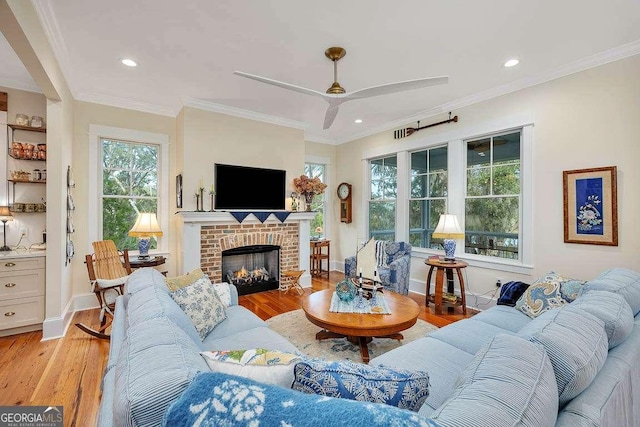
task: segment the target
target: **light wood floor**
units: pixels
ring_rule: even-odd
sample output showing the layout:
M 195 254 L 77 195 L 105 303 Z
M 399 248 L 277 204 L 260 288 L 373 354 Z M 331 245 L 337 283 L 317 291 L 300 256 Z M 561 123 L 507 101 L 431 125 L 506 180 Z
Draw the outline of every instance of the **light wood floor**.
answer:
M 100 380 L 108 358 L 109 342 L 91 337 L 72 325 L 79 322 L 94 326 L 98 325 L 98 309 L 76 313 L 65 338 L 41 342 L 41 331 L 0 338 L 0 406 L 26 405 L 64 406 L 64 426 L 92 426 L 96 425 L 100 396 Z M 277 290 L 242 296 L 238 299 L 241 305 L 249 309 L 265 320 L 279 314 L 301 308 L 301 301 L 304 296 L 333 286 L 344 277 L 342 273 L 332 271 L 329 278 L 313 278 L 312 288 L 307 288 L 302 297 L 293 291 L 284 293 Z M 437 326 L 443 326 L 463 318 L 459 307 L 455 313 L 438 316 L 432 314 L 432 308 L 424 307 L 424 295 L 409 294 L 421 307 L 420 318 Z M 467 318 L 471 315 L 468 309 Z

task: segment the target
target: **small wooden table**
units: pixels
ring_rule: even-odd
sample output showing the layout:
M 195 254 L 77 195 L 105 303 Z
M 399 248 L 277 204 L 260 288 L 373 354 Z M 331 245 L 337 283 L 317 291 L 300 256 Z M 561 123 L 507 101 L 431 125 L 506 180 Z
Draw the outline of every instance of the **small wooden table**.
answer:
M 330 251 L 330 240 L 310 240 L 310 274 L 315 277 L 325 274 L 329 277 Z M 327 268 L 323 270 L 323 261 L 327 261 Z
M 136 269 L 146 267 L 155 267 L 166 263 L 166 259 L 164 256 L 158 256 L 152 257 L 145 259 L 140 259 L 136 256 L 132 256 L 129 260 L 129 262 L 131 269 Z M 162 271 L 161 273 L 166 276 L 167 271 Z
M 279 288 L 287 292 L 293 288 L 301 295 L 304 294 L 304 290 L 299 282 L 300 277 L 304 274 L 306 270 L 287 270 L 282 272 L 283 276 L 290 279 L 290 283 L 286 286 Z
M 430 301 L 435 304 L 435 314 L 442 315 L 444 276 L 446 271 L 448 281 L 450 285 L 447 289 L 448 293 L 453 294 L 453 271 L 456 271 L 459 282 L 461 296 L 454 302 L 444 302 L 451 307 L 456 306 L 462 306 L 462 311 L 466 316 L 466 300 L 464 279 L 461 270 L 469 265 L 466 262 L 458 260 L 452 262 L 442 261 L 438 259 L 425 259 L 424 263 L 430 267 L 426 282 L 426 298 L 425 305 L 428 306 Z M 432 274 L 434 269 L 436 269 L 435 291 L 433 296 L 430 292 Z
M 387 338 L 400 340 L 404 338 L 400 332 L 409 328 L 416 323 L 420 309 L 417 303 L 410 298 L 391 291 L 383 293 L 391 314 L 367 314 L 330 312 L 329 310 L 334 289 L 327 289 L 322 291 L 316 292 L 303 299 L 302 306 L 308 320 L 323 329 L 316 334 L 316 339 L 339 338 L 346 337 L 352 342 L 360 346 L 362 361 L 367 364 L 370 359 L 369 355 L 368 344 L 373 337 L 380 338 Z

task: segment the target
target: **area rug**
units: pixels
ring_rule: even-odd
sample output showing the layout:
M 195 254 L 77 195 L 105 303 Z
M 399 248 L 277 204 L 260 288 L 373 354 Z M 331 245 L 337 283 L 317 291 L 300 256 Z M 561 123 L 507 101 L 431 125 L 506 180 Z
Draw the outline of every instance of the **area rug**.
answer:
M 266 322 L 270 328 L 286 338 L 302 352 L 310 356 L 334 360 L 350 359 L 361 362 L 360 350 L 359 346 L 350 342 L 345 338 L 337 338 L 321 340 L 316 340 L 315 334 L 322 329 L 311 323 L 306 317 L 302 308 L 269 318 Z M 438 328 L 419 318 L 415 325 L 408 329 L 401 332 L 405 338 L 401 341 L 382 338 L 375 338 L 368 344 L 370 357 L 373 358 L 402 345 L 424 336 Z

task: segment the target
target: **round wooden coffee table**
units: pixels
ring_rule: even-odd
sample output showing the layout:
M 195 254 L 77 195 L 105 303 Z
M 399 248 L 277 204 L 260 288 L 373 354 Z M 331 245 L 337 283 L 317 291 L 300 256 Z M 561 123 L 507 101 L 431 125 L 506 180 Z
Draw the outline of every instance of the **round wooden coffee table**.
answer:
M 400 332 L 409 328 L 415 324 L 420 310 L 418 304 L 410 298 L 391 291 L 384 292 L 384 298 L 392 314 L 366 314 L 329 312 L 334 288 L 321 291 L 312 293 L 302 301 L 302 307 L 309 321 L 324 329 L 316 334 L 316 339 L 320 340 L 330 338 L 337 338 L 346 337 L 352 342 L 359 344 L 361 351 L 361 356 L 364 363 L 368 363 L 370 359 L 367 345 L 373 337 L 380 338 L 387 338 L 400 340 L 404 338 Z

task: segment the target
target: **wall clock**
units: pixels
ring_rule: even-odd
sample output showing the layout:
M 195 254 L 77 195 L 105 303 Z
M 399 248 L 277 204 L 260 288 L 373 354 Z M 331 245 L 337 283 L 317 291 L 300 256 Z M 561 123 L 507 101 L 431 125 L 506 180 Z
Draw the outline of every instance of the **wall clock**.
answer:
M 337 193 L 340 200 L 340 221 L 346 223 L 352 223 L 352 186 L 349 184 L 344 182 L 339 184 L 337 189 Z

